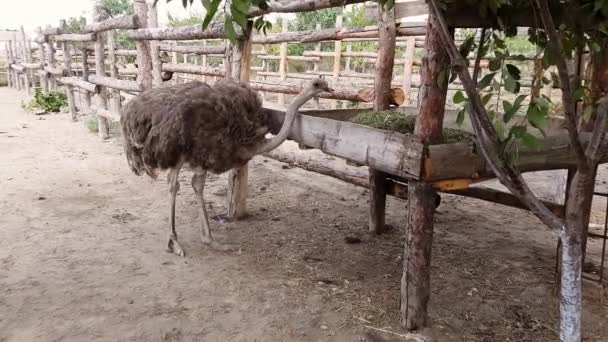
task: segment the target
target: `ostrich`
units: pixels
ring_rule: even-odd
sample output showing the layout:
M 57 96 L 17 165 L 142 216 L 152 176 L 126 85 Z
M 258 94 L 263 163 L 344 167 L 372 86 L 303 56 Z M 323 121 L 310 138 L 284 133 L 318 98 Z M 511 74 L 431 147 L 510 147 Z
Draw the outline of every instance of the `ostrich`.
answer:
M 121 120 L 125 142 L 125 151 L 129 167 L 137 175 L 144 173 L 155 179 L 159 170 L 169 170 L 167 178 L 170 195 L 170 229 L 167 247 L 169 252 L 184 256 L 184 249 L 180 246 L 175 229 L 175 199 L 179 189 L 178 174 L 183 166 L 188 166 L 194 173 L 191 183 L 197 198 L 201 226 L 202 242 L 216 249 L 225 250 L 230 248 L 212 239 L 203 194 L 207 171 L 218 174 L 243 165 L 256 155 L 270 151 L 279 146 L 288 136 L 297 111 L 305 102 L 324 91 L 333 91 L 323 79 L 316 79 L 309 82 L 288 107 L 283 124 L 278 134 L 269 140 L 264 137 L 269 131 L 267 125 L 268 117 L 256 92 L 245 84 L 229 80 L 218 81 L 213 86 L 197 81 L 156 88 L 143 92 L 126 105 Z

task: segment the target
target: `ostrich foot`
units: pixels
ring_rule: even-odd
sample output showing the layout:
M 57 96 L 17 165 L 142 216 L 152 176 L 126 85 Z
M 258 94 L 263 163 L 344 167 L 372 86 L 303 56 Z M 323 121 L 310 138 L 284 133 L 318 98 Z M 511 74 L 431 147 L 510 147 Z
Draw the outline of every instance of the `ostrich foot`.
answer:
M 185 253 L 183 249 L 178 242 L 176 237 L 172 236 L 170 236 L 167 246 L 167 250 L 168 252 L 176 254 L 182 257 L 185 257 Z
M 204 244 L 215 250 L 219 251 L 228 252 L 237 251 L 239 247 L 235 244 L 228 244 L 219 242 L 215 240 L 207 240 L 203 239 L 203 244 Z

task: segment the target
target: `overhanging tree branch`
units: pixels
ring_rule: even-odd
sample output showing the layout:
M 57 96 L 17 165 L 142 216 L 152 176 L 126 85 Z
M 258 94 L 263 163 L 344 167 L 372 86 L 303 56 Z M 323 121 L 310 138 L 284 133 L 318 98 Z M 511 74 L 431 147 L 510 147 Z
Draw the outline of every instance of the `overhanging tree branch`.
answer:
M 559 36 L 552 17 L 547 0 L 535 0 L 539 15 L 549 42 L 549 46 L 555 58 L 561 85 L 564 114 L 566 119 L 567 129 L 580 169 L 584 170 L 588 170 L 589 164 L 585 154 L 585 151 L 579 139 L 576 110 L 576 102 L 573 97 L 574 80 L 570 75 L 564 53 L 563 45 Z
M 526 205 L 544 223 L 551 228 L 557 230 L 562 228 L 563 222 L 546 207 L 540 201 L 529 188 L 519 172 L 499 158 L 496 149 L 500 140 L 494 127 L 490 121 L 486 110 L 483 104 L 463 58 L 460 54 L 450 34 L 445 18 L 438 5 L 436 0 L 429 0 L 430 8 L 440 26 L 439 31 L 444 42 L 448 53 L 455 67 L 470 101 L 469 116 L 478 139 L 482 154 L 499 180 L 504 185 Z

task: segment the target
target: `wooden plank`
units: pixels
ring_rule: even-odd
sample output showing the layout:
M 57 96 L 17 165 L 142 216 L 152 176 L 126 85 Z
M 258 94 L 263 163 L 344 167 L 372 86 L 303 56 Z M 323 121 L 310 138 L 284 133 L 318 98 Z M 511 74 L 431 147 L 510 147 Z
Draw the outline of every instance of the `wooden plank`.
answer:
M 105 78 L 104 45 L 105 35 L 103 32 L 95 33 L 96 38 L 94 46 L 95 64 L 95 75 L 90 75 L 87 80 L 92 83 L 96 83 L 91 79 L 94 77 L 100 78 L 100 80 L 105 81 L 106 77 Z M 110 138 L 109 129 L 109 124 L 107 118 L 101 115 L 97 115 L 99 131 L 99 137 L 103 140 Z M 100 88 L 100 90 L 94 98 L 96 107 L 107 110 L 108 106 L 108 94 L 107 89 Z M 102 3 L 96 0 L 93 4 L 93 22 L 100 22 L 103 18 L 103 12 Z M 106 86 L 107 83 L 99 85 Z
M 210 54 L 224 54 L 227 47 L 223 45 L 221 46 L 208 46 L 186 45 L 180 45 L 173 43 L 162 42 L 160 45 L 160 49 L 163 51 L 184 53 L 188 53 L 203 54 L 203 55 Z
M 388 173 L 406 178 L 421 179 L 422 173 L 422 159 L 424 147 L 416 137 L 370 128 L 352 123 L 298 114 L 293 125 L 289 139 L 310 147 L 319 149 L 325 153 L 350 160 Z M 269 116 L 269 127 L 272 133 L 276 134 L 280 129 L 284 116 L 284 112 L 276 110 L 266 109 Z
M 287 54 L 288 50 L 287 42 L 282 42 L 280 45 L 279 56 L 279 70 L 278 70 L 280 79 L 283 83 L 286 79 L 287 69 Z M 288 22 L 285 17 L 282 22 L 282 33 L 287 35 L 288 31 Z M 285 105 L 285 97 L 283 93 L 279 93 L 278 98 L 278 104 L 282 106 Z
M 100 88 L 99 85 L 83 80 L 80 78 L 73 76 L 71 77 L 62 77 L 57 79 L 57 81 L 63 84 L 80 88 L 94 94 L 98 93 Z

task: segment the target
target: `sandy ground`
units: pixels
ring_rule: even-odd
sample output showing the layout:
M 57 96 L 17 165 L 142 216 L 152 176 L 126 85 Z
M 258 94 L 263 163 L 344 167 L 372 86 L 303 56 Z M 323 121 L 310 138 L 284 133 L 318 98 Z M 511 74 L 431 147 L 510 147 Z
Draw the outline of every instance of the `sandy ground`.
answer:
M 156 181 L 130 174 L 118 138 L 103 143 L 80 122 L 74 124 L 66 114 L 36 116 L 22 112 L 18 105 L 23 93 L 0 87 L 0 313 L 0 341 L 344 341 L 377 340 L 405 341 L 395 334 L 365 335 L 374 327 L 401 333 L 398 308 L 406 202 L 390 198 L 386 218 L 393 229 L 380 237 L 367 235 L 367 193 L 363 189 L 263 158 L 253 159 L 250 174 L 249 218 L 231 223 L 218 218 L 210 222 L 218 240 L 236 242 L 241 248 L 236 252 L 210 251 L 200 243 L 196 203 L 189 184 L 190 172 L 181 173 L 182 188 L 177 201 L 177 229 L 188 256 L 181 258 L 164 251 L 168 229 L 168 191 L 164 178 Z M 429 332 L 441 341 L 557 341 L 558 303 L 552 293 L 556 238 L 527 212 L 475 200 L 446 195 L 436 217 L 430 312 L 434 326 Z M 584 320 L 586 341 L 608 341 L 608 310 L 597 287 L 585 285 Z M 226 177 L 212 176 L 206 190 L 211 216 L 225 213 Z M 537 189 L 551 195 L 555 173 L 532 175 Z M 601 244 L 592 240 L 590 248 L 595 259 Z M 345 237 L 359 237 L 362 243 L 346 244 Z

